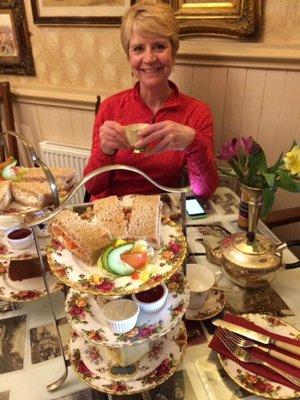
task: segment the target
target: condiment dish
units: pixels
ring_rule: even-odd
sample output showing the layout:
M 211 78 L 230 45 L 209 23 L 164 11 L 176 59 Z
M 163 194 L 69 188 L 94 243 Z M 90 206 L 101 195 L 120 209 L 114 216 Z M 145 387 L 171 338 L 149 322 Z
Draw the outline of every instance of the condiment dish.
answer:
M 128 299 L 121 299 L 123 298 L 111 301 L 104 305 L 102 312 L 105 319 L 109 324 L 114 334 L 120 334 L 128 332 L 133 329 L 136 324 L 139 312 L 139 307 L 137 303 L 132 300 Z
M 132 295 L 133 300 L 137 303 L 142 311 L 148 313 L 155 313 L 159 311 L 164 305 L 168 294 L 168 288 L 164 283 L 146 291 L 135 294 Z
M 10 246 L 15 249 L 20 250 L 25 249 L 32 245 L 33 241 L 33 233 L 31 229 L 27 228 L 14 228 L 6 232 L 6 239 Z

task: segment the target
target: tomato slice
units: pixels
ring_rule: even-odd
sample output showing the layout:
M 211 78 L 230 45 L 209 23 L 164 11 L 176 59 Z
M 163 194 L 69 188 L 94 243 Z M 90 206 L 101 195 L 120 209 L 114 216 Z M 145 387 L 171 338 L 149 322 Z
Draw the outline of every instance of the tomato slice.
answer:
M 133 253 L 128 252 L 126 253 L 124 253 L 120 255 L 121 260 L 125 262 L 135 269 L 139 269 L 143 267 L 146 264 L 147 260 L 147 253 L 145 252 L 131 252 Z

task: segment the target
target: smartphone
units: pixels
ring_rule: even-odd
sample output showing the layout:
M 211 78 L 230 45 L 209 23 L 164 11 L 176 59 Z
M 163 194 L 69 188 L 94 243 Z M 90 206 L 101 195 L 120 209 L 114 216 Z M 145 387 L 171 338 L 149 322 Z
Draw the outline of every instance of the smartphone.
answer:
M 195 218 L 193 219 L 203 218 L 207 216 L 206 212 L 201 203 L 196 197 L 192 196 L 188 196 L 186 199 L 186 211 L 187 213 L 189 218 Z

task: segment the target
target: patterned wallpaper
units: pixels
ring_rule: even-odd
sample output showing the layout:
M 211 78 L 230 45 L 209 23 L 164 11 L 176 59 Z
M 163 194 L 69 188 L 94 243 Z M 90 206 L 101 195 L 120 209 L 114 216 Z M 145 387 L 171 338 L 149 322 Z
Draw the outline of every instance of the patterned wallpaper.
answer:
M 112 93 L 130 86 L 132 81 L 128 64 L 119 40 L 119 27 L 83 27 L 65 26 L 59 27 L 34 25 L 33 20 L 30 1 L 25 1 L 28 26 L 31 33 L 31 41 L 36 71 L 36 77 L 24 77 L 9 75 L 2 75 L 0 80 L 9 80 L 12 85 L 59 89 L 68 88 L 91 90 L 101 89 Z M 264 17 L 264 26 L 261 40 L 266 43 L 277 45 L 291 45 L 300 44 L 300 0 L 266 0 L 265 4 Z

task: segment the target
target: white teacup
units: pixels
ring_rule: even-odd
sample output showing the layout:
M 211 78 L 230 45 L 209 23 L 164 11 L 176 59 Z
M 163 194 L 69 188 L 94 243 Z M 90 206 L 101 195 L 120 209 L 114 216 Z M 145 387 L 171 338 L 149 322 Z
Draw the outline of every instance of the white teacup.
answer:
M 209 297 L 209 291 L 214 285 L 217 282 L 222 278 L 223 274 L 220 270 L 214 273 L 209 269 L 209 268 L 199 264 L 187 264 L 186 270 L 186 274 L 190 289 L 190 294 L 189 309 L 195 310 L 201 307 Z

